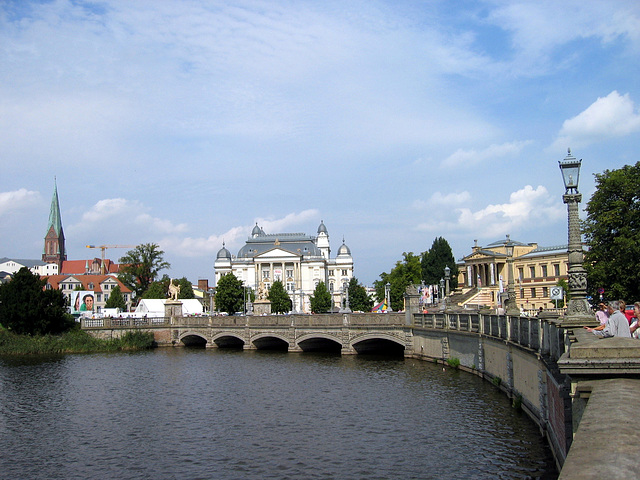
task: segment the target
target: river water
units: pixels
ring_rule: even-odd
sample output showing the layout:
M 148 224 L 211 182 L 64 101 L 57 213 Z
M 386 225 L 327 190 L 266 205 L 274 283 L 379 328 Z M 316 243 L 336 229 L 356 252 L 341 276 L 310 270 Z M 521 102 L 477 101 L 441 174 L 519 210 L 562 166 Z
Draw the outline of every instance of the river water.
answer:
M 558 478 L 551 455 L 534 424 L 490 384 L 472 375 L 422 361 L 400 358 L 255 351 L 200 350 L 177 348 L 136 353 L 0 358 L 0 479 L 480 479 Z

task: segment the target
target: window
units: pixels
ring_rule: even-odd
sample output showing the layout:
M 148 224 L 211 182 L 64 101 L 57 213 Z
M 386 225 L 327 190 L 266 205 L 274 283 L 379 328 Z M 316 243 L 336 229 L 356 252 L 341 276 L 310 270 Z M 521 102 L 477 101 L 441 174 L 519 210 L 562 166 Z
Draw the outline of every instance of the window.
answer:
M 524 288 L 520 288 L 519 290 L 520 298 L 523 299 L 524 297 Z
M 519 267 L 518 270 L 518 277 L 519 281 L 523 281 L 522 280 L 524 276 L 524 269 L 521 267 Z
M 286 277 L 289 278 L 293 278 L 293 269 L 287 269 L 286 272 Z
M 542 287 L 542 297 L 544 298 L 548 297 L 548 287 Z
M 346 276 L 348 275 L 348 271 L 345 269 L 343 269 L 342 272 L 342 276 Z
M 329 276 L 332 277 L 334 276 L 334 271 L 335 270 L 331 269 L 329 271 Z
M 295 288 L 295 283 L 293 282 L 287 282 L 286 286 L 286 290 L 289 292 L 294 292 Z
M 536 298 L 536 288 L 531 288 L 531 298 Z
M 101 293 L 97 293 L 96 296 L 96 302 L 101 302 L 102 300 L 102 295 Z
M 332 282 L 330 282 L 329 287 L 329 291 L 332 293 L 334 290 L 334 283 Z
M 529 267 L 530 269 L 530 278 L 535 278 L 535 266 L 531 266 Z
M 560 266 L 559 264 L 555 264 L 553 265 L 554 271 L 554 276 L 559 277 L 560 275 Z
M 109 295 L 110 294 L 106 293 L 105 292 L 104 297 L 105 303 L 108 299 Z
M 542 273 L 542 277 L 545 277 L 545 279 L 548 275 L 547 265 L 542 265 L 541 267 Z
M 88 282 L 88 288 L 89 290 L 93 290 L 94 288 L 94 284 L 90 282 L 89 284 Z
M 269 272 L 268 270 L 264 270 L 262 273 L 262 278 L 264 279 L 268 279 L 269 277 Z

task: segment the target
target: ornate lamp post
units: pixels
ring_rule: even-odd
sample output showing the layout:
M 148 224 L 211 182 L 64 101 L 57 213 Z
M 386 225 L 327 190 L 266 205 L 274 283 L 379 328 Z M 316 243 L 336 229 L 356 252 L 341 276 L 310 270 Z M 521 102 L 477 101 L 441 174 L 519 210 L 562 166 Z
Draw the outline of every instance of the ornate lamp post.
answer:
M 514 261 L 513 254 L 514 256 L 514 247 L 508 235 L 505 244 L 505 248 L 507 256 L 508 277 L 507 297 L 506 314 L 512 316 L 520 316 L 520 311 L 517 305 L 515 289 L 515 284 L 514 269 L 513 265 Z
M 391 286 L 389 282 L 387 282 L 385 286 L 385 298 L 387 306 L 387 312 L 388 312 L 392 311 L 390 303 L 390 288 Z
M 451 269 L 447 266 L 445 266 L 444 272 L 444 276 L 446 285 L 445 296 L 449 296 L 450 292 L 450 275 Z
M 583 253 L 579 220 L 579 209 L 578 205 L 581 201 L 582 196 L 578 191 L 579 175 L 582 160 L 577 160 L 568 148 L 568 153 L 564 160 L 558 162 L 562 173 L 565 189 L 565 193 L 562 198 L 567 207 L 568 213 L 568 282 L 571 298 L 567 306 L 567 311 L 562 324 L 570 323 L 580 325 L 595 323 L 595 317 L 591 313 L 591 309 L 586 297 L 587 275 L 583 265 Z
M 445 285 L 444 278 L 441 278 L 440 283 L 439 295 L 441 306 L 444 310 L 445 304 Z

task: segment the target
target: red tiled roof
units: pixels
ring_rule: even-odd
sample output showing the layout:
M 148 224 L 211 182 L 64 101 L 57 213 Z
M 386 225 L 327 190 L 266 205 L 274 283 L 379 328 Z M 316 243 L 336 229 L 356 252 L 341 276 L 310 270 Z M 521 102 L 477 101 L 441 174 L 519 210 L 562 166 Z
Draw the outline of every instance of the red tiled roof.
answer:
M 99 272 L 102 260 L 98 257 L 93 259 L 81 260 L 71 260 L 63 261 L 60 273 L 70 275 L 85 274 L 88 266 L 90 272 Z M 105 273 L 119 273 L 120 265 L 113 262 L 109 259 L 104 259 L 105 267 Z

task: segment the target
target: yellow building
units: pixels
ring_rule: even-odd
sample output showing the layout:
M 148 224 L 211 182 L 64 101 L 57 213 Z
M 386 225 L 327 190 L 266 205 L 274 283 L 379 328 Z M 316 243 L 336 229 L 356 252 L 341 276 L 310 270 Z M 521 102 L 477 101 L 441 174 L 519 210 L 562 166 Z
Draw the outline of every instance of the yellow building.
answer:
M 555 302 L 550 298 L 552 289 L 560 279 L 567 280 L 568 264 L 567 245 L 547 247 L 539 247 L 537 243 L 523 243 L 511 240 L 508 234 L 505 239 L 491 243 L 485 247 L 479 245 L 476 240 L 472 252 L 458 263 L 459 274 L 458 281 L 458 295 L 454 299 L 459 305 L 497 308 L 502 306 L 507 291 L 509 278 L 508 260 L 512 257 L 516 299 L 518 306 L 526 311 L 555 307 Z

